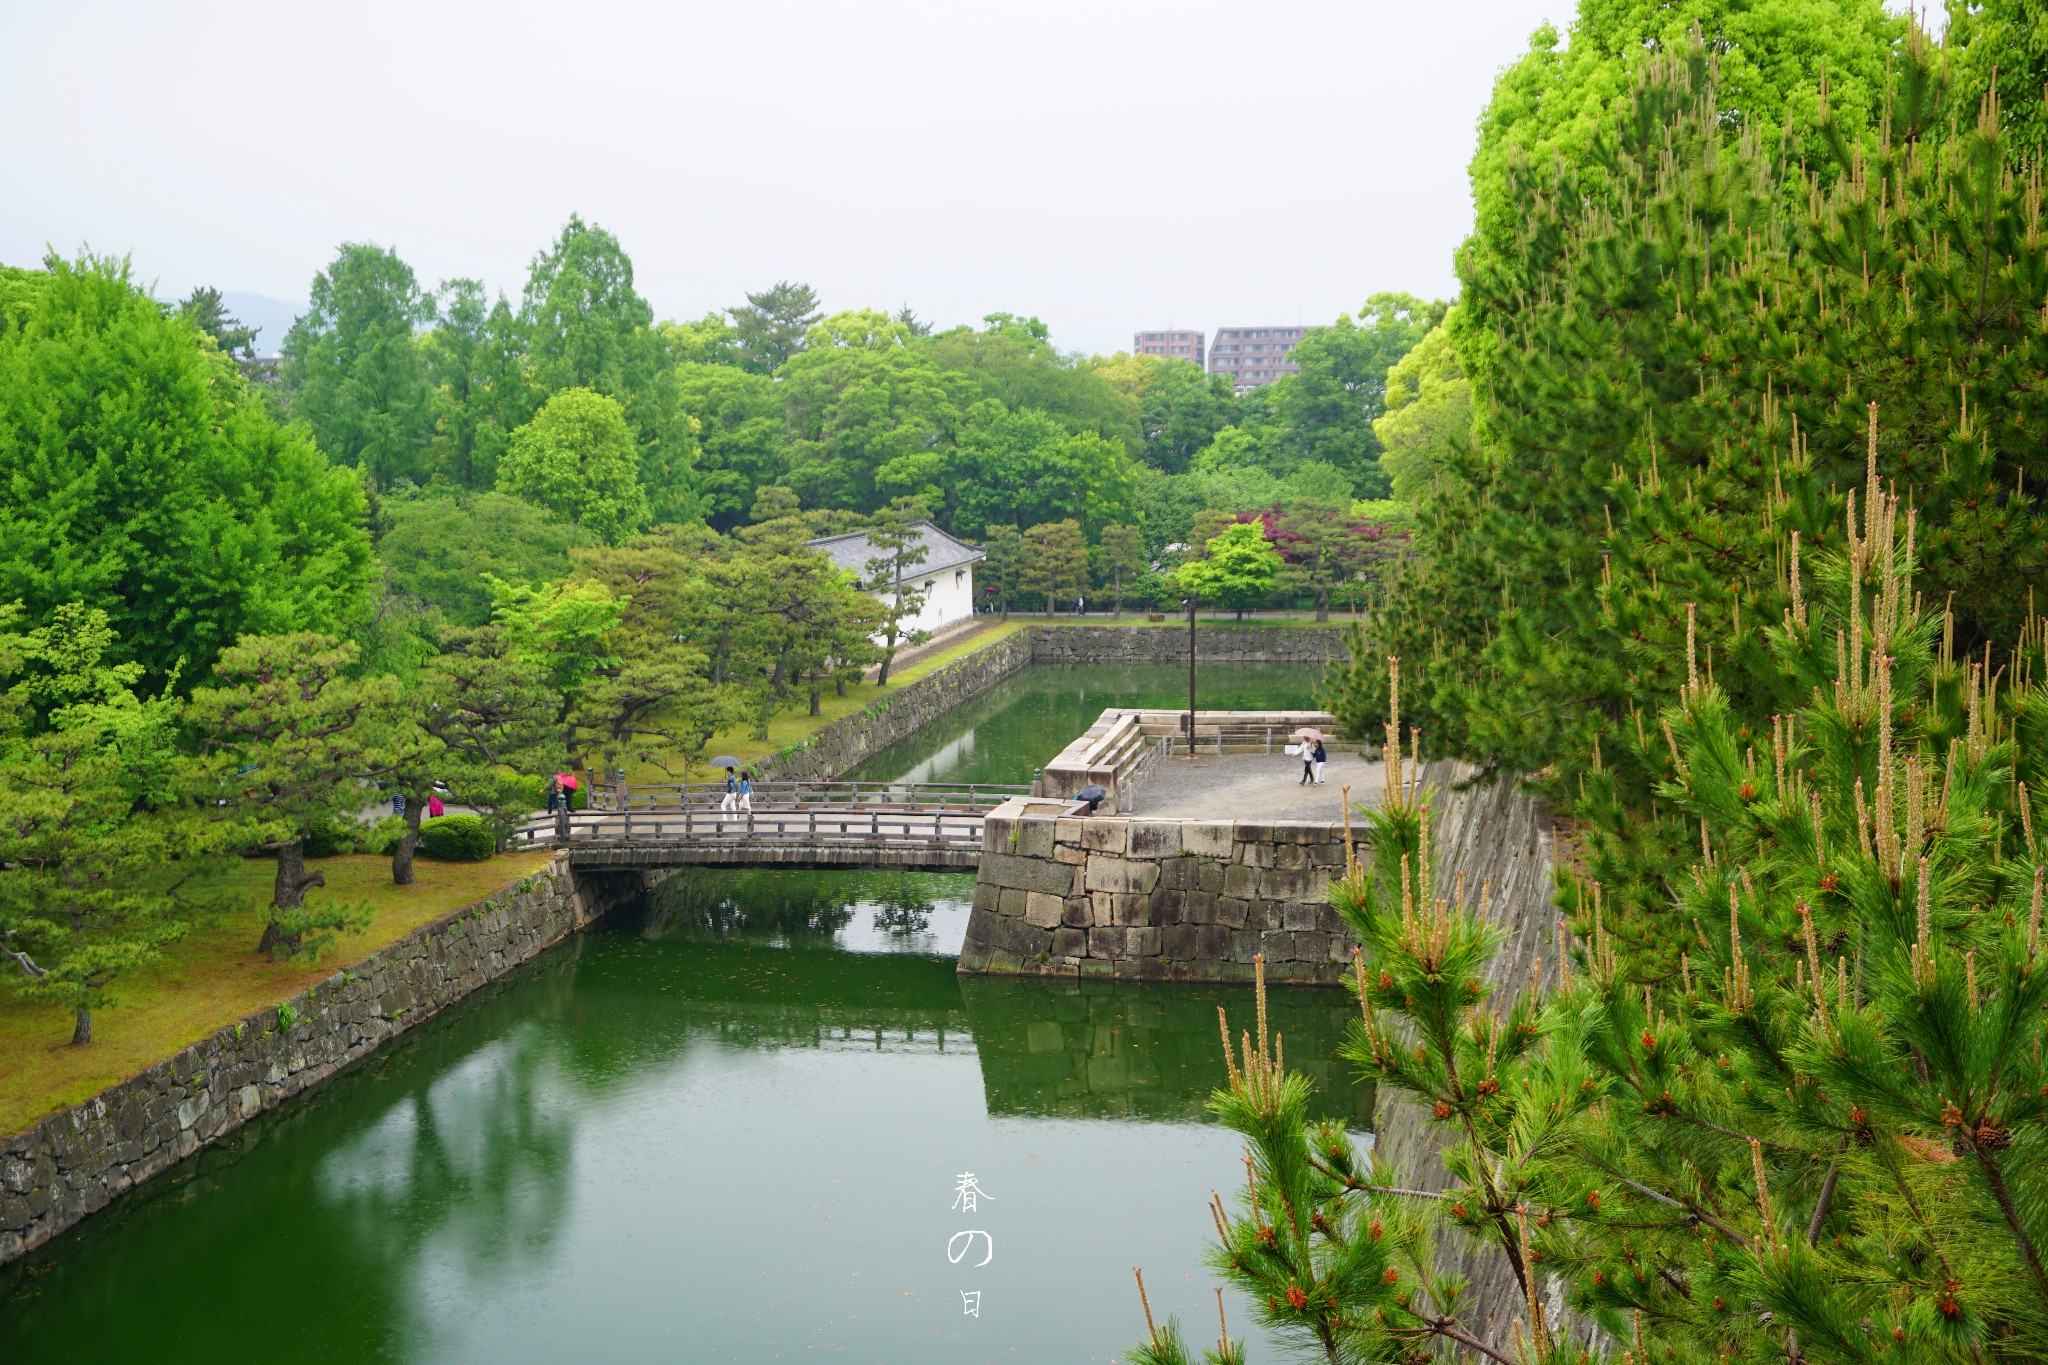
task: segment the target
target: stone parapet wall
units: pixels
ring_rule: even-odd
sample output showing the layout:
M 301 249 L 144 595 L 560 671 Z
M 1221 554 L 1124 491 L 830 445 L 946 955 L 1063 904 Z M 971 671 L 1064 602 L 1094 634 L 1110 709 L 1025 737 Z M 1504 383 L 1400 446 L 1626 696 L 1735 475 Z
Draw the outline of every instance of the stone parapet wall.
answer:
M 799 745 L 770 756 L 753 765 L 757 778 L 815 782 L 833 779 L 1032 662 L 1031 630 L 1025 629 L 982 647 L 885 696 L 857 713 L 823 727 Z
M 974 905 L 960 959 L 962 972 L 1234 981 L 1251 979 L 1254 956 L 1263 955 L 1269 980 L 1324 983 L 1339 979 L 1355 941 L 1326 902 L 1329 883 L 1343 872 L 1346 857 L 1341 828 L 1321 824 L 1182 821 L 1021 814 L 1022 802 L 988 816 Z
M 473 905 L 460 908 L 284 1002 L 217 1031 L 175 1057 L 0 1142 L 0 1265 L 33 1250 L 123 1193 L 372 1052 L 405 1031 L 542 952 L 603 912 L 610 898 L 638 893 L 639 879 L 577 884 L 564 858 Z
M 1186 626 L 1159 625 L 1137 626 L 1034 624 L 1029 629 L 1032 662 L 1078 663 L 1089 662 L 1185 662 L 1187 655 Z M 1303 627 L 1202 625 L 1196 627 L 1197 661 L 1221 662 L 1315 664 L 1345 661 L 1349 656 L 1345 644 L 1347 629 L 1335 624 Z

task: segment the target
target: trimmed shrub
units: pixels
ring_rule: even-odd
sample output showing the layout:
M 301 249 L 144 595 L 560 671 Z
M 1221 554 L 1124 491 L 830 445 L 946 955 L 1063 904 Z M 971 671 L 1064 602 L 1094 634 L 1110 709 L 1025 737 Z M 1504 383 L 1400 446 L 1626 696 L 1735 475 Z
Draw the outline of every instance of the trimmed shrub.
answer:
M 418 851 L 425 856 L 442 861 L 481 861 L 489 859 L 495 851 L 495 836 L 483 818 L 470 814 L 456 814 L 426 820 L 420 825 Z

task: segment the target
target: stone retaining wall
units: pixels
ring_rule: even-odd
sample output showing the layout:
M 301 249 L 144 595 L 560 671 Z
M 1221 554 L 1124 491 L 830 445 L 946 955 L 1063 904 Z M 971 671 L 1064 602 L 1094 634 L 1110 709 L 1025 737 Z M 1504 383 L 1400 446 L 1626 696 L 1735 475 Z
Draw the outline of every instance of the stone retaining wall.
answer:
M 827 725 L 798 746 L 767 757 L 754 766 L 757 778 L 805 781 L 831 780 L 1032 662 L 1031 630 L 1026 629 L 978 649 L 916 681 L 896 689 L 858 713 Z
M 1186 626 L 1063 625 L 1047 623 L 1030 626 L 1032 662 L 1140 662 L 1185 661 L 1188 654 Z M 1315 664 L 1344 661 L 1349 657 L 1345 645 L 1347 631 L 1339 625 L 1301 627 L 1198 625 L 1196 631 L 1197 661 L 1224 662 Z
M 1269 980 L 1298 982 L 1335 981 L 1348 961 L 1353 940 L 1326 902 L 1329 882 L 1342 872 L 1346 858 L 1341 829 L 1323 824 L 1189 821 L 1008 815 L 1000 808 L 988 817 L 973 911 L 960 958 L 960 971 L 1227 981 L 1252 979 L 1254 955 L 1264 955 Z
M 603 913 L 611 900 L 639 892 L 639 878 L 574 880 L 564 855 L 547 867 L 472 905 L 458 909 L 279 1005 L 257 1012 L 178 1053 L 175 1057 L 0 1142 L 0 1265 L 33 1250 L 126 1191 L 356 1061 L 461 998 L 530 959 Z

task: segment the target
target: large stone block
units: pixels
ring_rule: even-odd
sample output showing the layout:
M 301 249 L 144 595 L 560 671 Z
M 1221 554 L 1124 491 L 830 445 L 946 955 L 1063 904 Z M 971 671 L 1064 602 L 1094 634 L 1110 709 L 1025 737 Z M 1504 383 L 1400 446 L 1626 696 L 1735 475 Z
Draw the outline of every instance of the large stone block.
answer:
M 1258 893 L 1258 874 L 1254 868 L 1238 865 L 1226 867 L 1222 889 L 1227 896 L 1248 900 Z
M 1119 819 L 1087 819 L 1079 822 L 1081 830 L 1080 846 L 1091 852 L 1124 853 L 1128 847 L 1129 823 Z
M 1054 820 L 1042 817 L 1018 819 L 1015 823 L 1017 837 L 1013 845 L 1013 851 L 1020 856 L 1039 858 L 1051 858 L 1055 846 L 1054 833 Z
M 1005 917 L 986 917 L 980 928 L 986 942 L 993 949 L 1007 950 L 1021 958 L 1029 958 L 1049 951 L 1051 935 L 1048 930 L 1025 923 L 1022 919 L 1012 919 Z
M 1085 928 L 1094 925 L 1093 901 L 1091 895 L 1069 896 L 1064 902 L 1063 924 L 1069 927 Z
M 1161 821 L 1132 821 L 1129 827 L 1128 852 L 1135 857 L 1167 858 L 1180 856 L 1182 850 L 1182 827 L 1179 822 Z
M 1327 870 L 1303 868 L 1291 869 L 1269 868 L 1261 871 L 1258 882 L 1258 895 L 1273 901 L 1306 901 L 1320 899 L 1326 895 L 1330 878 Z
M 1159 954 L 1178 962 L 1190 961 L 1197 956 L 1199 947 L 1198 926 L 1183 924 L 1162 927 L 1159 931 Z
M 1075 957 L 1084 956 L 1088 949 L 1088 935 L 1085 929 L 1073 927 L 1064 927 L 1054 931 L 1051 941 L 1050 951 L 1056 957 Z
M 1182 856 L 1169 858 L 1161 863 L 1160 887 L 1175 891 L 1193 889 L 1197 884 L 1197 862 L 1192 858 Z
M 1183 822 L 1180 827 L 1181 847 L 1186 854 L 1226 859 L 1231 856 L 1234 836 L 1232 824 L 1217 822 Z
M 1217 896 L 1214 917 L 1217 923 L 1233 928 L 1242 928 L 1246 923 L 1250 908 L 1250 902 L 1244 899 L 1226 896 Z
M 1116 958 L 1122 955 L 1125 939 L 1125 932 L 1122 928 L 1097 927 L 1089 930 L 1089 951 L 1091 956 L 1106 959 Z
M 1042 928 L 1054 928 L 1062 922 L 1066 904 L 1064 897 L 1038 892 L 1026 892 L 1024 914 L 1026 922 Z
M 978 879 L 1006 888 L 1066 895 L 1073 889 L 1073 872 L 1071 868 L 1058 862 L 1000 854 L 983 854 Z
M 1131 957 L 1141 957 L 1156 956 L 1160 951 L 1160 940 L 1161 930 L 1154 927 L 1134 927 L 1126 930 L 1126 954 Z
M 1290 930 L 1309 930 L 1318 928 L 1322 920 L 1322 909 L 1316 905 L 1303 903 L 1291 903 L 1281 906 L 1281 927 Z
M 1003 891 L 998 907 L 999 914 L 1023 919 L 1028 908 L 1029 898 L 1032 893 L 1021 889 L 1007 888 Z
M 1132 861 L 1116 857 L 1099 855 L 1091 857 L 1085 867 L 1084 884 L 1091 891 L 1148 893 L 1156 887 L 1160 876 L 1158 863 Z

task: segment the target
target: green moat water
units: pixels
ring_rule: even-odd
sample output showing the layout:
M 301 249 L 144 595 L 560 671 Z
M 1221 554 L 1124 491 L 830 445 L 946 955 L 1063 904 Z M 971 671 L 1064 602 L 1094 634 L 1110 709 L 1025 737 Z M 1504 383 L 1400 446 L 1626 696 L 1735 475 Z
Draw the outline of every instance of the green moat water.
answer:
M 1108 1361 L 1142 1330 L 1129 1267 L 1144 1266 L 1157 1310 L 1209 1322 L 1213 1276 L 1200 1264 L 1208 1193 L 1241 1180 L 1237 1141 L 1208 1122 L 1203 1101 L 1220 1077 L 1215 1006 L 1249 1022 L 1249 994 L 1222 988 L 1102 987 L 956 977 L 951 959 L 965 926 L 972 879 L 908 874 L 699 873 L 686 876 L 414 1032 L 371 1061 L 249 1127 L 0 1275 L 0 1361 L 80 1361 L 749 1361 L 830 1356 L 857 1361 Z M 1006 685 L 1011 699 L 967 719 L 983 781 L 1014 780 L 1112 700 L 1113 669 L 1061 669 L 1071 687 L 1048 690 L 1028 673 Z M 1363 1129 L 1371 1101 L 1327 1062 L 1352 1014 L 1338 992 L 1283 992 L 1272 1008 L 1291 1060 L 1319 1068 L 1319 1108 Z M 948 1239 L 967 1228 L 987 1231 L 995 1254 L 983 1269 L 948 1261 Z M 937 755 L 967 732 L 942 722 L 894 773 Z M 971 1216 L 950 1206 L 964 1170 L 991 1196 Z M 1246 696 L 1240 706 L 1292 703 L 1291 695 Z M 965 1290 L 982 1292 L 980 1317 L 963 1314 Z

